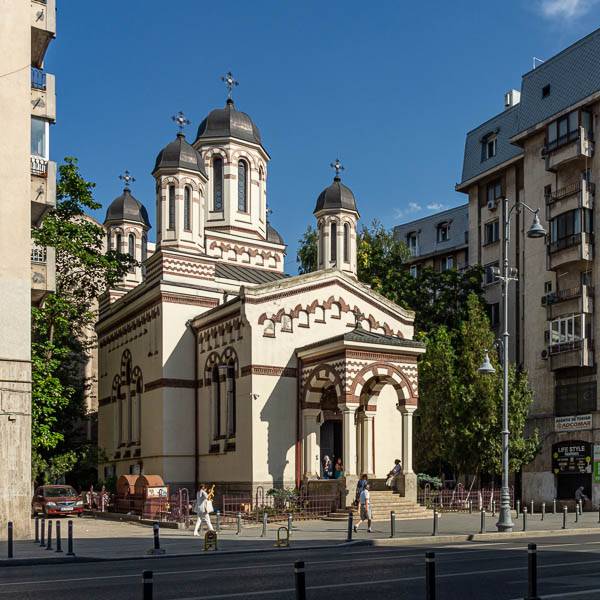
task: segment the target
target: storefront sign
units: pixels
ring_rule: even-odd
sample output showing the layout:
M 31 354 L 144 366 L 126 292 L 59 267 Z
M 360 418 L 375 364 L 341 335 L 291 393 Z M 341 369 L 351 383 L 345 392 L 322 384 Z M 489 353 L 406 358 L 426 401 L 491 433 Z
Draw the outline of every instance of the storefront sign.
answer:
M 600 445 L 596 444 L 594 446 L 594 483 L 600 483 Z
M 555 431 L 559 432 L 579 430 L 592 430 L 592 414 L 583 415 L 560 417 L 555 417 Z
M 147 488 L 147 498 L 154 497 L 167 497 L 168 491 L 167 486 L 155 486 Z
M 592 472 L 592 458 L 591 454 L 592 450 L 592 444 L 584 441 L 574 440 L 553 444 L 552 449 L 552 469 L 555 474 L 583 474 Z

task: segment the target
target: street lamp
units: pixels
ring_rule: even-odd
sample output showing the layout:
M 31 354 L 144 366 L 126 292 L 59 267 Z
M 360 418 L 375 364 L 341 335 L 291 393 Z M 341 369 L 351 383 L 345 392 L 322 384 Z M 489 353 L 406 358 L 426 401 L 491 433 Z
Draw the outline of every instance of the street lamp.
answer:
M 502 349 L 503 379 L 503 428 L 501 433 L 502 437 L 502 479 L 501 502 L 499 517 L 496 525 L 499 532 L 511 532 L 514 525 L 511 518 L 510 497 L 508 484 L 509 476 L 509 441 L 508 418 L 508 282 L 517 279 L 516 269 L 509 269 L 508 253 L 510 237 L 510 219 L 513 213 L 519 213 L 523 207 L 534 215 L 532 224 L 526 233 L 527 237 L 534 239 L 543 237 L 547 234 L 540 222 L 538 215 L 539 209 L 533 209 L 523 202 L 517 202 L 509 209 L 509 203 L 508 198 L 504 197 L 504 231 L 503 246 L 504 250 L 503 271 L 503 276 L 497 275 L 502 282 L 503 316 L 503 327 L 502 340 L 495 341 L 494 346 L 500 345 Z M 494 374 L 495 370 L 489 359 L 489 349 L 485 351 L 484 360 L 477 372 L 481 374 Z

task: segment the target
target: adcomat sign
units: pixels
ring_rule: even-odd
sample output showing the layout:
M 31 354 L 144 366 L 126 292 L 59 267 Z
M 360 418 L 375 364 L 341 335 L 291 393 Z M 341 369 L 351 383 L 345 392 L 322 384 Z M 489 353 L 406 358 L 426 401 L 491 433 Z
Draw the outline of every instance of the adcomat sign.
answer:
M 564 431 L 587 430 L 592 430 L 592 414 L 587 415 L 583 415 L 559 417 L 555 417 L 555 431 L 560 432 Z
M 592 450 L 591 443 L 576 440 L 557 443 L 552 445 L 552 469 L 555 474 L 580 473 L 592 473 L 592 455 L 591 457 Z

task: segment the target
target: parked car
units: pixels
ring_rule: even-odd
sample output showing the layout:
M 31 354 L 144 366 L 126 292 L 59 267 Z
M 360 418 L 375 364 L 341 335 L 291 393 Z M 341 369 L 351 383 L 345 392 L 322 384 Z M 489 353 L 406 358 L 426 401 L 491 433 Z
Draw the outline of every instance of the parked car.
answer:
M 81 497 L 72 486 L 64 485 L 45 485 L 37 488 L 32 501 L 32 513 L 34 516 L 39 513 L 46 515 L 71 514 L 77 514 L 79 517 L 83 513 L 84 503 Z

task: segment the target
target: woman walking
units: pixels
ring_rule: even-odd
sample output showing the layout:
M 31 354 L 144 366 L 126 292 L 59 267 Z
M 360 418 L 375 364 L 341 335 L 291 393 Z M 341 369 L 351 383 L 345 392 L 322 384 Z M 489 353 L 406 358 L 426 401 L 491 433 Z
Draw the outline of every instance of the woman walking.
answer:
M 194 509 L 197 514 L 197 519 L 193 535 L 198 536 L 202 523 L 205 523 L 209 531 L 214 531 L 210 518 L 209 505 L 209 499 L 206 487 L 206 484 L 202 483 L 196 498 L 196 503 Z

